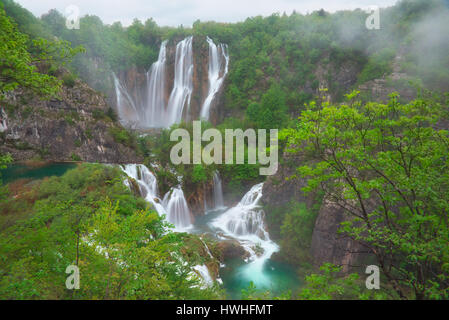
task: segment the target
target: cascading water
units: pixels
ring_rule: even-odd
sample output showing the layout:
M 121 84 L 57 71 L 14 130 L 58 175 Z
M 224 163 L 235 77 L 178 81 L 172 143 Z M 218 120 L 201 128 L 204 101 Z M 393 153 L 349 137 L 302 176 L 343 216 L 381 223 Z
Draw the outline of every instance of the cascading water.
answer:
M 204 102 L 202 107 L 200 116 L 202 119 L 209 120 L 210 115 L 210 111 L 211 105 L 216 95 L 219 91 L 228 72 L 229 58 L 227 47 L 227 45 L 221 44 L 217 47 L 213 41 L 207 36 L 207 41 L 209 45 L 209 69 L 208 73 L 209 81 L 209 89 L 208 94 Z
M 157 127 L 166 123 L 165 96 L 165 84 L 166 62 L 166 47 L 167 41 L 162 41 L 158 59 L 151 67 L 147 74 L 147 95 L 147 107 L 145 110 L 145 123 L 151 127 Z
M 250 254 L 250 260 L 252 261 L 241 270 L 242 277 L 253 280 L 259 287 L 266 287 L 270 285 L 270 279 L 263 271 L 263 267 L 265 263 L 279 248 L 269 237 L 264 224 L 264 211 L 257 205 L 262 195 L 263 182 L 253 187 L 242 199 L 238 205 L 228 210 L 212 222 L 212 226 L 223 231 L 227 236 L 237 239 L 241 244 Z
M 193 37 L 190 36 L 177 44 L 175 62 L 174 81 L 174 85 L 169 99 L 167 111 L 167 117 L 168 125 L 179 123 L 182 119 L 185 107 L 187 107 L 187 112 L 190 105 L 190 101 L 193 89 L 193 56 L 192 43 Z
M 163 201 L 163 205 L 167 213 L 167 220 L 171 223 L 175 225 L 176 229 L 183 229 L 188 228 L 192 225 L 193 221 L 189 208 L 182 189 L 178 187 L 171 190 L 166 194 Z
M 145 166 L 140 164 L 128 164 L 123 166 L 122 165 L 122 169 L 127 175 L 127 176 L 132 178 L 138 183 L 140 192 L 142 196 L 147 201 L 152 204 L 155 209 L 159 215 L 166 215 L 167 213 L 164 207 L 163 207 L 161 199 L 158 196 L 157 180 L 153 173 Z M 124 182 L 129 186 L 130 186 L 129 180 Z
M 214 186 L 213 193 L 214 203 L 215 209 L 217 209 L 224 208 L 224 204 L 222 187 L 222 183 L 218 171 L 214 172 L 213 181 Z
M 118 113 L 122 124 L 143 129 L 157 127 L 168 127 L 183 120 L 184 110 L 190 108 L 190 101 L 193 89 L 193 66 L 192 35 L 177 44 L 175 59 L 174 82 L 172 91 L 167 104 L 165 97 L 166 71 L 167 54 L 166 49 L 167 41 L 162 42 L 157 61 L 155 61 L 146 75 L 146 95 L 141 105 L 136 103 L 124 85 L 120 83 L 119 79 L 113 74 L 117 103 Z
M 121 167 L 124 172 L 138 183 L 140 192 L 145 199 L 150 203 L 151 203 L 159 215 L 166 215 L 167 220 L 174 225 L 176 231 L 182 231 L 191 226 L 193 222 L 193 220 L 182 189 L 178 188 L 173 188 L 167 193 L 162 201 L 158 198 L 157 180 L 153 173 L 145 166 L 140 164 L 129 164 Z M 125 182 L 130 188 L 130 181 Z

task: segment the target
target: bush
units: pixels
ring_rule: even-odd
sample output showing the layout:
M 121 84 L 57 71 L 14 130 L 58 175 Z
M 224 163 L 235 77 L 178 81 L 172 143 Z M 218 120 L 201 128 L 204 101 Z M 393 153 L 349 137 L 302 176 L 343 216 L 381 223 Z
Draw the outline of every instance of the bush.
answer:
M 76 82 L 76 77 L 75 75 L 71 73 L 68 73 L 64 75 L 62 79 L 63 81 L 63 83 L 66 87 L 73 88 Z

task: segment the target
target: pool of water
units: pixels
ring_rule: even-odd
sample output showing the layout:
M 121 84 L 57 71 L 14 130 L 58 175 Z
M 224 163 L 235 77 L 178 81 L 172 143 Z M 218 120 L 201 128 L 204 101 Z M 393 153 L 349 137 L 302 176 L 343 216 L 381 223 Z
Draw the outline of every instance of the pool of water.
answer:
M 286 264 L 275 261 L 269 259 L 265 261 L 262 266 L 258 266 L 257 263 L 246 263 L 240 260 L 227 261 L 225 267 L 220 269 L 220 274 L 226 291 L 231 299 L 241 299 L 241 294 L 243 289 L 248 289 L 251 282 L 255 285 L 258 292 L 262 292 L 269 291 L 274 296 L 279 296 L 291 290 L 293 293 L 300 285 L 299 280 L 294 268 Z
M 2 182 L 6 184 L 21 179 L 30 179 L 34 180 L 41 179 L 52 176 L 61 176 L 67 171 L 76 167 L 76 163 L 44 163 L 46 164 L 39 165 L 15 164 L 9 165 L 6 169 L 0 170 Z

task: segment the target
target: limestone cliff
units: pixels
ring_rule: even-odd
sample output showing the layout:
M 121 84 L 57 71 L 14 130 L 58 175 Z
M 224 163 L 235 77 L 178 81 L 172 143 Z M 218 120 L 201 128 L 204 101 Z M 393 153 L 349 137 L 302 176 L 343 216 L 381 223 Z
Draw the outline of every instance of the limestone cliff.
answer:
M 10 152 L 16 161 L 29 160 L 33 159 L 55 161 L 79 161 L 109 163 L 125 163 L 140 162 L 141 160 L 133 149 L 116 141 L 113 132 L 123 133 L 123 129 L 119 124 L 108 117 L 109 109 L 104 96 L 96 92 L 84 83 L 76 79 L 73 86 L 63 86 L 59 98 L 43 101 L 36 97 L 21 90 L 17 90 L 7 96 L 6 100 L 1 103 L 3 113 L 0 140 L 0 149 L 2 153 Z

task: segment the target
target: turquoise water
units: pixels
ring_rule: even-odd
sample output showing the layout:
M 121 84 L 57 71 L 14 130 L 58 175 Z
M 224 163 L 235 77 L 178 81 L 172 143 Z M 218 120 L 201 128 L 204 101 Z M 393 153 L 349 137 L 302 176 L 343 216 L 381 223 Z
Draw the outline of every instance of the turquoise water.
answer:
M 30 179 L 34 180 L 41 179 L 51 176 L 61 176 L 67 171 L 76 167 L 76 163 L 49 163 L 38 167 L 34 166 L 29 166 L 25 164 L 15 164 L 9 165 L 7 169 L 0 170 L 2 181 L 6 184 L 21 179 Z
M 235 260 L 231 261 L 227 261 L 226 266 L 219 271 L 226 291 L 231 299 L 241 299 L 241 293 L 243 289 L 248 289 L 252 281 L 258 292 L 263 292 L 268 291 L 274 296 L 279 296 L 290 291 L 294 292 L 300 285 L 300 284 L 297 274 L 293 268 L 286 264 L 271 260 L 267 260 L 262 267 L 262 271 L 252 263 L 246 263 L 240 260 Z

